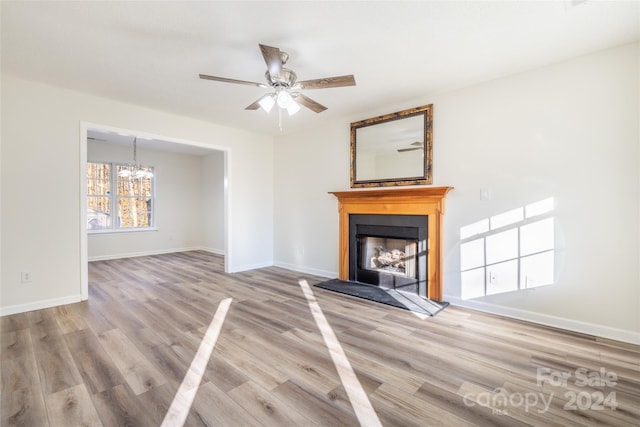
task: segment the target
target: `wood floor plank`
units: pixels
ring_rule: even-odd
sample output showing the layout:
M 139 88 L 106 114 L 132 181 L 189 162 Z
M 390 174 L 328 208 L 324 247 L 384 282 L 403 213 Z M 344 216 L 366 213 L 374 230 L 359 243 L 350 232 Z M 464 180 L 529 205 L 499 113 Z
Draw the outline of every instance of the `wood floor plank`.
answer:
M 366 372 L 374 381 L 371 386 L 367 387 L 368 382 L 362 381 L 363 378 L 360 378 L 365 391 L 374 391 L 380 384 L 388 382 L 402 386 L 407 389 L 415 391 L 422 385 L 424 380 L 414 373 L 400 369 L 396 369 L 386 364 L 375 361 L 370 358 L 351 351 L 348 355 L 349 360 L 358 368 L 358 372 Z M 293 329 L 286 334 L 293 339 L 310 344 L 323 351 L 325 350 L 323 347 L 324 343 L 321 336 L 318 334 L 296 329 Z
M 28 328 L 3 332 L 0 338 L 0 351 L 3 357 L 7 359 L 14 359 L 23 357 L 33 351 L 33 347 L 29 328 Z
M 138 351 L 134 344 L 127 338 L 125 334 L 118 329 L 114 329 L 99 334 L 98 339 L 135 394 L 140 394 L 150 389 L 161 385 L 166 382 L 166 377 L 153 366 L 143 354 Z
M 105 351 L 97 338 L 91 330 L 86 329 L 64 335 L 67 344 L 85 385 L 91 394 L 103 391 L 125 382 L 124 378 L 114 363 Z
M 422 400 L 415 396 L 407 393 L 388 384 L 382 384 L 375 392 L 371 394 L 372 403 L 378 414 L 387 421 L 386 425 L 395 425 L 399 426 L 410 425 L 414 425 L 418 426 L 425 425 L 454 425 L 458 426 L 469 425 L 473 425 L 453 413 L 438 410 L 437 406 L 430 402 Z
M 294 426 L 311 426 L 316 425 L 312 420 L 303 415 L 305 412 L 300 405 L 293 406 L 285 403 L 288 400 L 282 400 L 276 397 L 276 393 L 272 393 L 264 389 L 254 382 L 250 381 L 230 391 L 229 394 L 237 404 L 244 408 L 263 425 Z
M 301 413 L 319 426 L 355 426 L 360 425 L 353 409 L 336 403 L 332 394 L 323 395 L 311 393 L 304 388 L 292 381 L 287 381 L 276 388 L 272 393 L 282 401 L 289 402 Z
M 216 387 L 226 392 L 250 380 L 249 373 L 242 370 L 237 367 L 232 365 L 221 357 L 217 357 L 215 351 L 207 366 L 208 377 L 215 379 L 214 380 Z
M 43 395 L 40 384 L 30 387 L 23 387 L 10 391 L 6 391 L 2 393 L 1 404 L 2 409 L 1 412 L 0 425 L 8 427 L 11 426 L 40 426 L 44 427 L 49 425 L 49 423 Z
M 348 384 L 342 383 L 298 281 L 306 279 L 359 382 L 366 397 L 384 426 L 468 425 L 485 426 L 630 426 L 640 419 L 640 346 L 450 306 L 432 318 L 420 318 L 407 311 L 312 287 L 324 279 L 275 267 L 230 274 L 224 273 L 224 258 L 204 251 L 186 252 L 89 263 L 89 301 L 0 318 L 0 421 L 3 425 L 67 427 L 71 425 L 160 426 L 196 353 L 220 301 L 230 297 L 232 302 L 186 419 L 186 426 L 354 426 L 359 424 Z M 595 375 L 602 370 L 615 375 L 615 384 L 586 386 L 576 382 L 578 370 Z M 616 407 L 590 407 L 599 394 L 614 396 Z M 566 384 L 541 379 L 539 370 L 555 376 L 569 375 Z M 580 407 L 568 407 L 580 395 Z M 527 397 L 534 405 L 528 408 L 521 404 Z M 186 408 L 191 400 L 181 396 Z M 486 397 L 502 399 L 487 403 Z M 545 408 L 542 397 L 551 403 Z
M 199 419 L 207 425 L 216 426 L 232 426 L 255 427 L 264 426 L 251 413 L 250 409 L 239 404 L 231 398 L 229 394 L 219 389 L 211 382 L 206 382 L 200 387 L 193 404 L 193 409 L 187 421 L 190 424 L 195 424 L 194 419 Z
M 129 387 L 124 384 L 120 384 L 112 388 L 93 394 L 92 398 L 96 411 L 104 426 L 120 426 L 153 427 L 159 425 L 148 414 L 146 409 L 136 397 Z
M 10 332 L 19 330 L 24 329 L 28 329 L 30 325 L 27 313 L 20 313 L 12 315 L 0 317 L 0 330 L 4 332 Z
M 166 383 L 158 387 L 153 388 L 148 391 L 137 396 L 137 400 L 145 412 L 145 415 L 154 426 L 160 426 L 171 405 L 176 393 L 178 386 L 167 381 Z M 197 419 L 191 419 L 187 426 L 192 427 L 208 426 L 205 421 Z
M 92 401 L 83 383 L 79 385 L 50 394 L 46 396 L 47 413 L 51 425 L 56 426 L 76 426 L 99 427 L 103 425 L 96 411 Z
M 82 316 L 78 315 L 73 309 L 71 304 L 67 305 L 55 307 L 56 320 L 60 329 L 63 334 L 88 329 L 89 327 L 87 323 Z
M 413 394 L 418 399 L 430 402 L 445 412 L 454 414 L 472 425 L 483 426 L 507 427 L 526 426 L 529 424 L 504 416 L 500 416 L 491 409 L 481 405 L 477 405 L 473 402 L 460 397 L 457 393 L 447 390 L 427 382 L 426 382 Z
M 65 342 L 56 320 L 52 309 L 29 313 L 32 320 L 30 331 L 41 384 L 46 395 L 77 385 L 82 384 L 83 380 Z
M 267 341 L 238 329 L 229 332 L 229 335 L 234 338 L 236 343 L 247 352 L 272 361 L 272 367 L 285 375 L 289 378 L 295 378 L 309 389 L 322 394 L 326 394 L 337 386 L 340 382 L 339 378 L 336 371 L 327 355 L 326 359 L 320 363 L 314 362 L 320 359 L 306 359 L 299 354 L 297 356 L 291 353 L 287 347 L 274 346 L 275 339 Z
M 98 310 L 95 308 L 100 305 L 94 300 L 92 291 L 93 287 L 90 287 L 90 302 L 79 303 L 66 306 L 67 310 L 73 312 L 77 316 L 81 317 L 86 323 L 96 334 L 103 331 L 116 328 L 116 326 L 111 322 Z
M 254 356 L 235 344 L 235 342 L 222 335 L 217 339 L 214 357 L 221 357 L 237 369 L 245 373 L 253 381 L 259 384 L 264 388 L 269 390 L 273 389 L 288 379 L 286 375 L 273 368 L 270 363 Z
M 184 359 L 180 357 L 181 348 L 177 345 L 172 346 L 164 345 L 159 345 L 145 352 L 146 357 L 153 366 L 163 375 L 166 380 L 171 381 L 178 386 L 181 383 L 188 370 L 196 351 L 186 352 Z
M 2 373 L 2 389 L 3 397 L 8 396 L 11 392 L 26 389 L 32 388 L 40 390 L 42 386 L 41 385 L 37 364 L 33 353 L 28 353 L 24 357 L 4 360 L 0 368 Z

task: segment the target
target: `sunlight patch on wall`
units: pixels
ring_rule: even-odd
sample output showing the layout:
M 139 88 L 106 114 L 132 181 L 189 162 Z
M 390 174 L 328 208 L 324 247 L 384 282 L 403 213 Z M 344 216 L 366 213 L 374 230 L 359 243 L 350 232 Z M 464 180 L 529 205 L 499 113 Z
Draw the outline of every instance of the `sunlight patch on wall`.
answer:
M 554 284 L 554 198 L 549 198 L 486 218 L 460 228 L 461 298 L 468 299 Z

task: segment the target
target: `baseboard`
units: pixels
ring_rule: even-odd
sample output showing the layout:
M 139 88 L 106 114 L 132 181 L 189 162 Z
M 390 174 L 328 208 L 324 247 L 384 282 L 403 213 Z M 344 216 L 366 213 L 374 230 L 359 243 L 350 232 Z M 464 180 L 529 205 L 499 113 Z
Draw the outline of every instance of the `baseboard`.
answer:
M 264 262 L 247 265 L 234 266 L 232 271 L 229 272 L 231 273 L 236 273 L 263 268 L 269 267 L 273 266 L 273 262 L 266 261 Z
M 225 255 L 225 251 L 221 249 L 210 248 L 206 247 L 200 247 L 199 250 L 200 250 L 214 254 L 223 256 Z
M 27 303 L 4 307 L 0 307 L 0 316 L 4 316 L 21 313 L 37 310 L 44 309 L 67 304 L 77 303 L 82 301 L 80 294 L 65 297 L 35 301 Z
M 158 255 L 181 252 L 193 251 L 200 250 L 220 255 L 224 255 L 224 251 L 218 249 L 203 247 L 187 247 L 183 248 L 174 248 L 150 251 L 135 252 L 115 254 L 100 256 L 96 256 L 88 257 L 88 262 L 109 260 L 147 256 Z
M 332 279 L 339 277 L 337 272 L 324 270 L 305 267 L 278 261 L 274 262 L 274 266 L 282 268 L 289 270 L 303 273 L 322 277 Z
M 595 336 L 635 344 L 640 344 L 640 333 L 577 320 L 570 319 L 524 310 L 490 304 L 482 302 L 466 300 L 457 297 L 444 295 L 443 299 L 452 305 L 526 321 Z

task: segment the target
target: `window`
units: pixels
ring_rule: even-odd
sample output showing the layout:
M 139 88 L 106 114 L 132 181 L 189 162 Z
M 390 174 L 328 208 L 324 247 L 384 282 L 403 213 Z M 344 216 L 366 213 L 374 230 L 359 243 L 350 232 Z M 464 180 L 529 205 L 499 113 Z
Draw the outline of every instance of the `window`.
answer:
M 554 219 L 552 215 L 554 207 L 553 197 L 481 220 L 460 229 L 461 242 L 460 249 L 462 298 L 467 299 L 552 284 L 554 280 Z
M 130 172 L 132 166 L 124 164 L 87 162 L 87 228 L 90 232 L 103 231 L 119 231 L 149 229 L 154 227 L 154 206 L 155 180 L 152 167 L 140 167 L 141 173 L 135 175 Z

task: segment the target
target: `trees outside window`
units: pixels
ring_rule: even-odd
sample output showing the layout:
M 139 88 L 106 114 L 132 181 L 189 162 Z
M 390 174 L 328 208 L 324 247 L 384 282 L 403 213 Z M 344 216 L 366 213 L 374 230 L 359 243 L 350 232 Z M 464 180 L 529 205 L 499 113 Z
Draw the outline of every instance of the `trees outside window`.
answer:
M 138 174 L 130 173 L 131 165 L 112 163 L 87 162 L 87 230 L 92 231 L 121 231 L 154 228 L 154 210 L 155 176 L 152 167 L 139 167 Z

